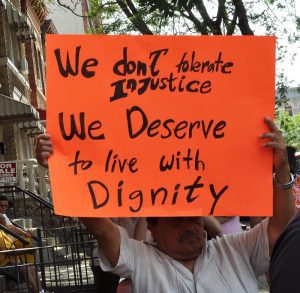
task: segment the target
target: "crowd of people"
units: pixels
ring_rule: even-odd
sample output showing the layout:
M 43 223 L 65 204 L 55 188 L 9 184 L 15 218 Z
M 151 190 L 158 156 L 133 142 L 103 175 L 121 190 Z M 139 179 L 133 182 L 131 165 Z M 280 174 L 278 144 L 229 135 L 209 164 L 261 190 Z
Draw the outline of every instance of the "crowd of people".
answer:
M 142 237 L 134 239 L 127 229 L 108 218 L 81 218 L 81 220 L 98 241 L 98 253 L 101 272 L 106 271 L 115 275 L 132 280 L 132 292 L 231 292 L 258 292 L 257 278 L 269 272 L 269 260 L 271 255 L 270 278 L 270 284 L 271 292 L 299 292 L 299 286 L 296 275 L 297 269 L 291 274 L 287 273 L 296 268 L 297 254 L 300 238 L 297 233 L 300 228 L 300 215 L 289 224 L 296 214 L 293 190 L 296 181 L 291 171 L 284 139 L 271 119 L 264 118 L 269 131 L 261 135 L 262 147 L 269 148 L 273 151 L 274 184 L 273 193 L 273 217 L 255 219 L 256 223 L 253 228 L 247 231 L 241 231 L 238 217 L 152 217 L 143 221 Z M 36 150 L 37 159 L 41 165 L 48 167 L 48 159 L 54 152 L 51 140 L 48 134 L 38 136 Z M 151 239 L 146 239 L 146 230 L 151 232 Z M 211 234 L 210 240 L 206 239 L 208 234 Z M 287 282 L 290 290 L 285 290 Z

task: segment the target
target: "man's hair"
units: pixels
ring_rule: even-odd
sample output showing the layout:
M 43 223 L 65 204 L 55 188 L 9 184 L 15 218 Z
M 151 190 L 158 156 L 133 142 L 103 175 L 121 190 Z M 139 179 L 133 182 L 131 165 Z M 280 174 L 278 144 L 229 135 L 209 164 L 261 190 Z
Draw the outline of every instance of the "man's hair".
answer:
M 156 225 L 158 221 L 158 217 L 147 217 L 147 223 L 152 225 Z
M 0 194 L 0 201 L 8 201 L 8 200 L 7 196 L 3 195 Z

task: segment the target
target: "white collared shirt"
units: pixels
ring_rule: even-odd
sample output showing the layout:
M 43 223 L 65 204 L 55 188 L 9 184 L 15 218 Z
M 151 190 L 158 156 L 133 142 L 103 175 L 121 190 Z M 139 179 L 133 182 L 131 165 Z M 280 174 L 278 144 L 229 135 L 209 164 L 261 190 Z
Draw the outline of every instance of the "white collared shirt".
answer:
M 246 232 L 227 235 L 209 241 L 205 241 L 201 253 L 197 259 L 195 264 L 193 273 L 179 262 L 159 250 L 151 244 L 130 239 L 124 229 L 120 227 L 121 238 L 120 255 L 117 266 L 112 267 L 100 249 L 99 253 L 101 265 L 103 270 L 112 272 L 120 276 L 132 279 L 134 293 L 245 293 L 257 293 L 258 289 L 257 285 L 256 278 L 267 271 L 269 262 L 269 248 L 267 232 L 268 218 L 254 228 Z

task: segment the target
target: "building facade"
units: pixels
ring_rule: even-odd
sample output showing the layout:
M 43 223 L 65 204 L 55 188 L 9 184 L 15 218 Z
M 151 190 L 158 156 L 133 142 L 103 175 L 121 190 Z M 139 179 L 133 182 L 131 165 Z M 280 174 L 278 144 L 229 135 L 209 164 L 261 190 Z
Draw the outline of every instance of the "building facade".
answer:
M 40 112 L 43 117 L 46 107 L 46 97 L 45 68 L 43 38 L 41 28 L 48 13 L 43 1 L 35 0 L 0 0 L 0 147 L 0 162 L 13 160 L 18 162 L 19 186 L 28 188 L 27 184 L 32 190 L 35 184 L 27 178 L 27 182 L 23 180 L 24 173 L 28 177 L 36 172 L 37 165 L 34 159 L 34 136 L 45 131 L 43 123 L 40 120 Z

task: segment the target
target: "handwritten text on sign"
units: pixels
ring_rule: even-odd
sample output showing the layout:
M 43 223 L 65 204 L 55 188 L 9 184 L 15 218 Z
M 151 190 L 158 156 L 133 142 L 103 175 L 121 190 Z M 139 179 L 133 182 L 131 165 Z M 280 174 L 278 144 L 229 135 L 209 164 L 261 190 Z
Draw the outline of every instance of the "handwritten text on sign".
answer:
M 266 130 L 263 121 L 263 116 L 273 116 L 274 85 L 275 39 L 271 37 L 164 37 L 142 36 L 72 36 L 50 35 L 47 39 L 48 130 L 51 134 L 56 153 L 50 161 L 53 194 L 56 213 L 74 216 L 114 216 L 219 215 L 266 215 L 271 213 L 271 153 L 260 146 L 259 135 Z

